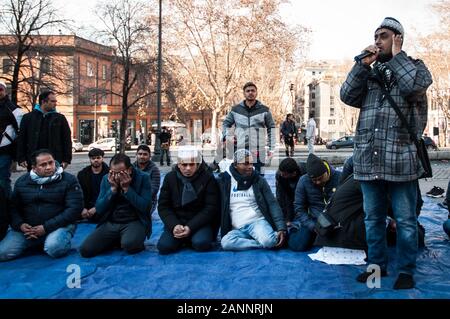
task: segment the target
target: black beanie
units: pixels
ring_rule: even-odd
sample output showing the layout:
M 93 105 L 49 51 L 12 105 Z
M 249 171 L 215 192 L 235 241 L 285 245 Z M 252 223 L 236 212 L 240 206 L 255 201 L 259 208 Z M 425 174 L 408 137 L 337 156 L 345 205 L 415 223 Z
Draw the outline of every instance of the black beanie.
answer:
M 306 166 L 307 173 L 310 178 L 316 178 L 321 176 L 325 173 L 327 172 L 327 168 L 323 161 L 318 157 L 315 155 L 311 153 L 308 157 L 307 161 Z

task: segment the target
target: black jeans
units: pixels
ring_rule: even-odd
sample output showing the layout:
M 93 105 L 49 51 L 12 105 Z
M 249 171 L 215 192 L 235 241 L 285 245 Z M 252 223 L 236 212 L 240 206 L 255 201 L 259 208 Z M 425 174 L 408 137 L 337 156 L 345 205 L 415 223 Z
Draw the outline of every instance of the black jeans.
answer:
M 80 248 L 80 252 L 81 256 L 87 258 L 96 256 L 105 251 L 112 249 L 120 244 L 120 247 L 130 254 L 138 253 L 144 249 L 144 243 L 146 236 L 146 230 L 143 224 L 139 221 L 134 221 L 130 223 L 123 224 L 113 223 L 108 221 L 97 228 L 85 239 Z
M 171 160 L 170 155 L 170 151 L 169 149 L 165 149 L 161 148 L 161 154 L 160 161 L 160 165 L 163 165 L 164 163 L 164 156 L 166 156 L 167 164 L 168 165 L 170 165 Z
M 169 254 L 177 251 L 182 248 L 183 244 L 191 244 L 192 248 L 198 251 L 206 251 L 210 250 L 212 245 L 213 239 L 213 232 L 212 227 L 208 225 L 201 228 L 194 233 L 189 237 L 181 239 L 174 238 L 172 231 L 165 228 L 164 231 L 159 240 L 157 246 L 160 254 Z

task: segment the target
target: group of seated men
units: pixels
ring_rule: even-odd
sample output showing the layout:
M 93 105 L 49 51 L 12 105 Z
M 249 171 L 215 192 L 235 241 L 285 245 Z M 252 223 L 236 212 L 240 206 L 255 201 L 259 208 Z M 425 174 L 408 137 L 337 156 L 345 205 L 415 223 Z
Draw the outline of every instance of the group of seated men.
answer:
M 88 153 L 91 164 L 78 173 L 78 178 L 64 171 L 49 150 L 43 149 L 34 152 L 31 159 L 32 169 L 17 180 L 10 199 L 0 190 L 0 261 L 7 261 L 18 257 L 31 248 L 43 249 L 50 257 L 60 257 L 68 254 L 78 222 L 82 219 L 97 223 L 97 228 L 85 238 L 79 250 L 82 257 L 93 257 L 113 248 L 120 248 L 131 254 L 144 250 L 144 242 L 152 233 L 152 213 L 156 208 L 165 228 L 156 245 L 160 254 L 171 254 L 187 246 L 197 251 L 207 251 L 213 248 L 219 233 L 221 249 L 235 251 L 259 248 L 274 249 L 286 246 L 295 251 L 308 251 L 315 245 L 366 249 L 362 195 L 359 183 L 353 179 L 351 158 L 346 161 L 342 172 L 335 169 L 328 162 L 310 153 L 306 163 L 297 163 L 292 157 L 282 160 L 276 175 L 276 197 L 265 179 L 254 168 L 252 154 L 246 149 L 237 150 L 231 163 L 216 177 L 208 165 L 204 162 L 200 151 L 191 146 L 179 147 L 177 163 L 165 177 L 160 190 L 160 170 L 150 159 L 150 147 L 139 145 L 134 164 L 126 154 L 114 154 L 108 166 L 104 161 L 104 152 L 96 148 Z M 386 233 L 388 243 L 395 246 L 395 220 L 390 216 Z M 424 246 L 424 228 L 419 224 L 419 246 Z M 448 220 L 443 226 L 448 235 L 450 225 Z M 418 215 L 422 205 L 421 201 L 417 206 Z

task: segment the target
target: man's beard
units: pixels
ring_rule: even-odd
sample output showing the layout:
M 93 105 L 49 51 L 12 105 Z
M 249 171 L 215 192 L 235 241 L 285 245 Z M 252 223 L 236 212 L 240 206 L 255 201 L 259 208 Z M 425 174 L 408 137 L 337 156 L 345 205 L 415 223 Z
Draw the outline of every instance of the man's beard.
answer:
M 389 61 L 393 58 L 393 54 L 391 53 L 388 54 L 380 53 L 377 58 L 377 61 L 381 63 L 384 63 Z

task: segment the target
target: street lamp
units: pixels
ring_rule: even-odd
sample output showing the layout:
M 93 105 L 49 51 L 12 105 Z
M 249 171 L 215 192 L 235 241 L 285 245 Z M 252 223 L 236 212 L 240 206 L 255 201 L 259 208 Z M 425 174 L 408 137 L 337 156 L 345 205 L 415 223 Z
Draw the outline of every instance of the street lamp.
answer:
M 159 136 L 161 132 L 161 87 L 162 65 L 162 0 L 159 0 L 159 13 L 158 36 L 158 60 L 157 83 L 157 127 L 154 152 L 152 159 L 154 161 L 160 161 L 161 155 L 161 144 Z

